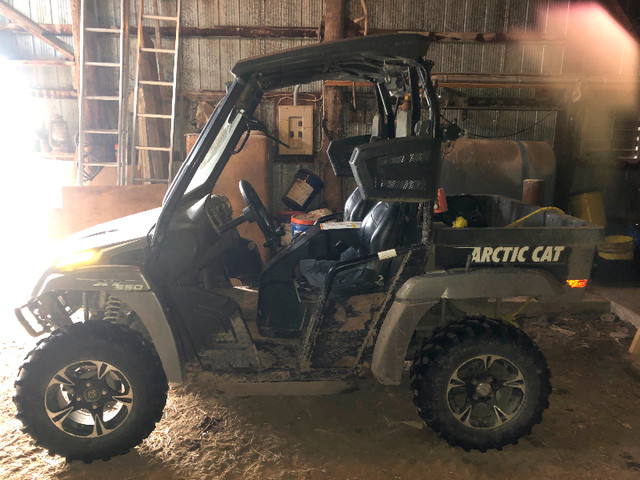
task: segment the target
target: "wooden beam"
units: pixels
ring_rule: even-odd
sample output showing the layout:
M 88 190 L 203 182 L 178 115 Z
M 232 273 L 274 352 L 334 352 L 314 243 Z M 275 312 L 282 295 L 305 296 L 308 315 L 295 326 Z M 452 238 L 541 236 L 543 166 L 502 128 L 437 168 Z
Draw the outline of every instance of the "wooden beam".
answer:
M 72 72 L 72 81 L 74 89 L 77 91 L 79 90 L 80 64 L 80 60 L 81 48 L 80 43 L 81 11 L 81 0 L 70 0 L 70 5 L 72 25 L 71 32 L 73 36 L 73 41 L 74 49 L 78 54 L 75 58 L 73 71 Z
M 320 38 L 321 30 L 317 27 L 292 27 L 270 26 L 244 26 L 220 25 L 208 27 L 181 26 L 180 31 L 181 36 L 192 37 L 230 37 L 253 38 L 306 38 L 313 39 Z M 62 35 L 72 35 L 72 25 L 64 24 L 41 24 L 40 27 L 47 32 Z M 16 34 L 29 33 L 19 25 L 13 24 L 0 25 L 0 32 L 10 32 Z M 175 27 L 160 27 L 159 31 L 162 36 L 175 36 Z M 137 35 L 137 27 L 133 26 L 129 29 L 131 35 Z M 144 27 L 145 33 L 153 33 L 153 27 Z M 118 31 L 119 27 L 115 25 L 103 27 Z
M 0 0 L 0 14 L 4 16 L 31 34 L 39 38 L 51 46 L 57 51 L 70 60 L 74 60 L 74 52 L 68 45 L 49 32 L 44 29 L 38 24 L 20 12 L 4 2 L 5 1 Z
M 640 83 L 640 76 L 634 75 L 590 76 L 564 75 L 539 75 L 517 74 L 490 74 L 433 72 L 432 76 L 438 87 L 459 88 L 526 88 L 530 89 L 569 88 L 580 82 L 588 85 L 613 87 L 618 86 L 629 86 Z M 348 81 L 330 80 L 325 82 L 325 86 L 348 88 L 352 88 L 354 82 Z M 356 82 L 355 87 L 372 87 L 371 82 Z
M 501 43 L 562 44 L 565 40 L 565 36 L 553 36 L 536 33 L 518 32 L 497 33 L 489 32 L 438 32 L 419 30 L 397 30 L 368 28 L 368 34 L 416 33 L 426 36 L 436 43 Z M 207 27 L 181 26 L 181 37 L 198 37 L 207 38 L 211 37 L 230 38 L 289 38 L 324 39 L 324 28 L 312 27 L 247 26 L 221 26 Z M 40 24 L 40 27 L 50 33 L 60 35 L 72 35 L 72 26 L 65 24 Z M 0 32 L 10 32 L 16 34 L 22 34 L 29 33 L 16 24 L 10 24 L 0 25 Z M 350 24 L 346 29 L 346 37 L 363 36 L 364 30 L 356 24 Z M 175 36 L 175 28 L 170 27 L 160 27 L 160 36 Z M 137 28 L 133 25 L 130 29 L 130 35 L 137 35 Z M 144 27 L 145 33 L 153 33 L 153 27 Z M 113 25 L 104 27 L 117 31 L 120 27 Z
M 609 86 L 627 86 L 640 83 L 640 76 L 634 75 L 622 75 L 600 76 L 556 75 L 500 74 L 452 73 L 434 72 L 433 77 L 439 87 L 462 88 L 528 88 L 532 89 L 545 88 L 571 88 L 579 83 L 583 84 Z
M 177 94 L 190 101 L 218 102 L 226 95 L 226 91 L 220 91 L 205 90 L 201 91 L 181 91 Z
M 73 61 L 56 58 L 33 58 L 31 59 L 9 59 L 6 61 L 13 63 L 21 65 L 30 66 L 47 66 L 54 67 L 65 66 L 65 67 L 74 65 Z
M 406 33 L 419 34 L 427 37 L 432 41 L 438 43 L 535 43 L 554 44 L 563 43 L 565 39 L 564 36 L 554 36 L 542 35 L 538 33 L 520 32 L 438 32 L 419 30 L 400 30 L 373 28 L 368 28 L 368 35 L 376 35 L 400 33 Z M 346 27 L 347 37 L 364 36 L 364 28 L 357 24 L 352 23 Z
M 66 36 L 72 36 L 72 24 L 39 24 L 40 28 L 44 30 L 49 33 L 57 35 Z M 30 34 L 23 27 L 14 23 L 6 23 L 1 25 L 0 26 L 0 33 L 26 34 Z M 113 29 L 118 28 L 114 26 Z
M 317 27 L 291 27 L 269 26 L 228 26 L 221 25 L 206 28 L 198 27 L 181 26 L 180 36 L 207 37 L 232 37 L 255 38 L 298 38 L 319 39 L 321 36 L 321 29 Z M 168 35 L 170 35 L 171 29 L 165 29 Z M 159 31 L 164 34 L 162 27 Z
M 324 184 L 323 198 L 327 207 L 335 211 L 342 211 L 344 203 L 341 178 L 336 176 L 332 168 L 326 152 L 330 142 L 334 138 L 341 138 L 343 127 L 341 118 L 342 98 L 342 93 L 339 88 L 325 85 L 323 89 L 323 111 L 324 117 L 321 121 L 323 125 L 322 148 L 320 155 L 321 173 Z M 333 41 L 344 37 L 345 15 L 345 0 L 325 0 L 325 16 L 324 20 L 325 28 L 324 41 Z
M 29 90 L 30 96 L 38 98 L 57 99 L 68 99 L 77 100 L 77 91 L 73 90 L 47 89 L 33 88 Z

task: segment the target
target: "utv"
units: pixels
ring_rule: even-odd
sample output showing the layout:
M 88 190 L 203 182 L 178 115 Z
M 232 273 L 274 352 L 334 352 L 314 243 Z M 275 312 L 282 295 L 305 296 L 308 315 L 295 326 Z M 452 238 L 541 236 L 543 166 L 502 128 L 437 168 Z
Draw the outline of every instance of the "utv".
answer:
M 409 363 L 411 392 L 420 418 L 451 444 L 483 451 L 514 443 L 540 421 L 550 393 L 550 373 L 541 352 L 508 315 L 476 316 L 469 306 L 514 296 L 557 297 L 587 284 L 595 245 L 601 240 L 603 230 L 584 221 L 498 196 L 449 197 L 450 210 L 470 220 L 467 228 L 453 228 L 433 217 L 442 147 L 438 102 L 430 76 L 431 62 L 424 60 L 430 40 L 418 34 L 393 34 L 325 43 L 241 61 L 232 69 L 235 79 L 168 189 L 162 207 L 82 231 L 67 240 L 68 251 L 43 273 L 33 291 L 33 297 L 15 312 L 19 321 L 32 336 L 48 334 L 26 358 L 15 381 L 17 414 L 29 436 L 51 453 L 86 461 L 121 455 L 144 440 L 162 416 L 169 382 L 181 382 L 188 362 L 237 382 L 273 382 L 344 381 L 373 377 L 384 384 L 398 384 Z M 328 151 L 336 174 L 355 177 L 357 187 L 348 202 L 343 222 L 319 222 L 280 249 L 280 235 L 263 203 L 246 180 L 238 185 L 247 206 L 235 219 L 227 198 L 211 193 L 223 169 L 259 122 L 252 116 L 265 91 L 325 79 L 372 82 L 379 107 L 373 136 L 334 139 Z M 238 224 L 256 221 L 275 254 L 264 268 L 255 244 L 238 236 Z M 392 95 L 412 98 L 409 136 L 396 139 Z

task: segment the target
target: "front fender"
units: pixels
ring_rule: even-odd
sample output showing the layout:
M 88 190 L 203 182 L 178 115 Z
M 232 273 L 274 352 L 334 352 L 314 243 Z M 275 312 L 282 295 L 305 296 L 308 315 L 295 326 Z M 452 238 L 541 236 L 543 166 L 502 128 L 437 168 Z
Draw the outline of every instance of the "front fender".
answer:
M 381 327 L 374 349 L 371 370 L 379 383 L 393 385 L 400 384 L 404 361 L 412 335 L 423 315 L 443 298 L 450 299 L 463 299 L 524 296 L 534 297 L 559 295 L 562 291 L 562 286 L 552 274 L 543 270 L 511 268 L 498 268 L 494 269 L 481 269 L 470 271 L 438 271 L 411 278 L 400 288 L 392 305 Z
M 34 298 L 49 292 L 60 291 L 104 291 L 112 294 L 125 303 L 136 312 L 150 335 L 161 361 L 168 380 L 174 382 L 182 382 L 182 366 L 174 335 L 161 303 L 144 273 L 139 267 L 131 266 L 95 266 L 62 273 L 51 273 L 46 276 L 34 292 Z

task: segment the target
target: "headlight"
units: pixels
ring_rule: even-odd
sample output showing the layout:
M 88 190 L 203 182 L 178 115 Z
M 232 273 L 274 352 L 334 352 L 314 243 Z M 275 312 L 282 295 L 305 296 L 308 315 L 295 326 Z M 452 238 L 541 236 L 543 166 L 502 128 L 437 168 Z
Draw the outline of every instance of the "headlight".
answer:
M 75 252 L 66 254 L 59 258 L 54 266 L 59 269 L 71 269 L 75 267 L 94 262 L 97 258 L 98 252 L 94 250 L 85 250 L 87 251 Z

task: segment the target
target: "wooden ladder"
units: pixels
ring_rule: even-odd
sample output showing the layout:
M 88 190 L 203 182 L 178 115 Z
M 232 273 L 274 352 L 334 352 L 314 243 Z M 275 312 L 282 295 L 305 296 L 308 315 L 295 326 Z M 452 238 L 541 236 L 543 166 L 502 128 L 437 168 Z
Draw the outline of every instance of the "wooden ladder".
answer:
M 173 177 L 173 164 L 176 102 L 177 90 L 178 60 L 180 32 L 181 0 L 176 0 L 176 11 L 174 16 L 160 15 L 158 11 L 158 0 L 152 0 L 153 14 L 145 13 L 145 0 L 139 0 L 138 11 L 137 52 L 135 76 L 133 108 L 133 122 L 131 132 L 131 173 L 128 177 L 128 183 L 169 183 Z M 144 54 L 154 54 L 157 58 L 161 56 L 172 56 L 172 66 L 171 79 L 166 79 L 161 60 L 158 64 L 156 78 L 143 78 L 142 65 Z M 160 36 L 160 22 L 165 22 L 175 29 L 173 48 L 164 48 Z M 159 100 L 167 98 L 169 88 L 171 102 L 170 113 L 159 111 L 148 111 L 150 97 Z M 169 135 L 149 135 L 150 122 L 164 122 L 163 127 L 169 122 Z M 144 21 L 153 21 L 155 34 L 155 45 L 149 46 L 150 39 L 146 37 Z
M 128 75 L 127 68 L 129 24 L 129 0 L 120 0 L 120 28 L 88 26 L 86 2 L 93 2 L 94 13 L 100 0 L 81 0 L 80 25 L 79 79 L 78 92 L 79 116 L 79 128 L 77 144 L 76 183 L 82 185 L 94 178 L 102 168 L 117 168 L 117 185 L 126 184 L 126 160 L 128 111 L 126 99 L 128 95 Z M 116 69 L 118 76 L 117 95 L 101 95 L 94 92 L 87 94 L 86 80 L 88 69 Z M 107 36 L 118 35 L 118 61 L 109 62 L 94 58 L 87 59 L 87 41 L 95 42 L 96 35 Z M 115 162 L 96 157 L 88 148 L 93 143 L 90 139 L 96 139 L 102 136 L 116 137 L 119 150 Z M 92 101 L 102 105 L 117 102 L 117 125 L 108 124 L 108 115 L 99 115 L 101 125 L 87 126 L 87 108 Z M 100 78 L 109 78 L 108 74 Z M 91 87 L 96 90 L 97 85 Z

